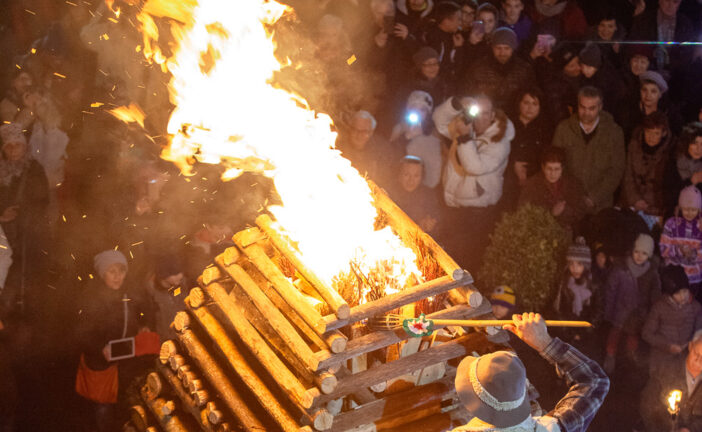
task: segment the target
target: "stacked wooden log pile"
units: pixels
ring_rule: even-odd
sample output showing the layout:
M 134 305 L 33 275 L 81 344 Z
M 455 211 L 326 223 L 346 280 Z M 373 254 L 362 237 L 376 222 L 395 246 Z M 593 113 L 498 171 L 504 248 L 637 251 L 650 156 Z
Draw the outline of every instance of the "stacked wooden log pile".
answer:
M 373 331 L 364 326 L 363 320 L 395 310 L 411 312 L 416 302 L 446 293 L 444 302 L 430 318 L 474 318 L 490 313 L 490 306 L 472 286 L 471 274 L 461 269 L 441 248 L 408 217 L 380 189 L 373 189 L 381 217 L 405 242 L 437 265 L 444 275 L 371 302 L 352 307 L 308 267 L 299 252 L 266 215 L 257 218 L 257 226 L 235 234 L 233 246 L 216 258 L 213 266 L 206 268 L 186 300 L 187 310 L 180 312 L 173 323 L 179 339 L 163 343 L 158 369 L 148 376 L 141 393 L 144 404 L 134 407 L 129 427 L 134 430 L 281 431 L 411 430 L 438 431 L 449 429 L 456 408 L 451 369 L 446 362 L 476 352 L 481 354 L 502 348 L 488 341 L 485 334 L 461 328 L 445 329 L 431 338 L 409 340 L 404 331 Z M 295 277 L 287 277 L 280 264 L 293 265 Z

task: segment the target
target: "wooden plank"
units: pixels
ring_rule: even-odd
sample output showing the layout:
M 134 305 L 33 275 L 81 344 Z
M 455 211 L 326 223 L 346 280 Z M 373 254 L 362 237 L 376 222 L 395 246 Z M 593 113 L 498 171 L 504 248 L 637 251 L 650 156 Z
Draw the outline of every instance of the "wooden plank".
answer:
M 340 380 L 335 391 L 319 398 L 318 403 L 324 404 L 329 401 L 350 393 L 358 389 L 366 388 L 383 381 L 424 368 L 431 365 L 465 355 L 475 351 L 481 352 L 494 345 L 488 341 L 483 333 L 470 333 L 413 355 L 390 362 Z
M 353 307 L 350 314 L 349 318 L 345 320 L 339 320 L 333 315 L 329 315 L 325 317 L 326 324 L 327 329 L 337 329 L 345 326 L 351 323 L 357 322 L 367 318 L 380 315 L 384 313 L 425 298 L 431 297 L 462 286 L 472 283 L 472 279 L 463 279 L 455 280 L 450 276 L 444 276 L 406 289 L 393 294 L 388 295 L 377 300 Z
M 395 331 L 379 331 L 370 333 L 354 340 L 349 341 L 344 352 L 336 354 L 332 354 L 327 352 L 320 353 L 316 353 L 319 361 L 319 369 L 326 369 L 342 363 L 356 356 L 383 348 L 410 338 L 403 329 L 399 329 Z M 430 319 L 447 318 L 468 318 L 476 316 L 481 316 L 491 311 L 490 305 L 486 302 L 477 308 L 472 308 L 464 304 L 451 307 L 426 316 Z

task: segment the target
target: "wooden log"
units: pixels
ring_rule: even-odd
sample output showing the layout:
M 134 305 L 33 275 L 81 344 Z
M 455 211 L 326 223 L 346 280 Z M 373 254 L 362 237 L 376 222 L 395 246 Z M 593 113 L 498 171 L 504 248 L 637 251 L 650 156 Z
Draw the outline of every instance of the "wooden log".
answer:
M 399 427 L 415 421 L 420 420 L 426 417 L 441 413 L 441 405 L 440 401 L 437 401 L 418 407 L 414 410 L 405 412 L 401 415 L 394 415 L 382 418 L 375 422 L 376 427 L 378 431 L 382 431 L 393 428 Z
M 188 432 L 189 428 L 181 420 L 177 415 L 167 415 L 163 414 L 163 407 L 167 402 L 162 398 L 156 398 L 149 400 L 147 395 L 144 393 L 148 390 L 144 387 L 142 390 L 142 398 L 148 406 L 150 411 L 156 419 L 163 430 L 170 432 Z
M 305 263 L 301 256 L 300 252 L 291 244 L 290 239 L 283 235 L 280 231 L 273 227 L 273 222 L 267 214 L 263 214 L 256 218 L 257 225 L 262 229 L 276 248 L 280 252 L 294 265 L 297 270 L 315 289 L 334 312 L 339 319 L 347 319 L 350 312 L 350 307 L 337 291 L 325 282 L 320 279 Z
M 152 372 L 147 375 L 146 382 L 146 386 L 150 394 L 154 395 L 154 397 L 160 396 L 163 388 L 163 385 L 159 376 L 156 372 Z
M 386 193 L 371 181 L 369 181 L 375 200 L 375 205 L 385 213 L 393 230 L 397 233 L 406 244 L 410 245 L 417 239 L 423 242 L 431 253 L 435 260 L 447 275 L 453 275 L 456 270 L 463 270 L 450 256 L 403 211 L 388 197 Z M 459 304 L 466 303 L 473 307 L 479 306 L 482 302 L 482 295 L 472 287 L 459 287 L 449 292 L 451 300 L 454 304 Z
M 332 373 L 327 371 L 315 376 L 315 381 L 317 385 L 320 389 L 322 393 L 327 394 L 331 393 L 336 387 L 338 383 L 337 377 Z
M 222 411 L 218 409 L 216 402 L 208 402 L 206 410 L 208 420 L 211 424 L 216 425 L 223 423 L 224 419 L 224 415 Z
M 186 366 L 186 361 L 185 359 L 182 355 L 178 354 L 174 354 L 169 360 L 169 364 L 172 370 L 177 371 Z
M 227 378 L 225 373 L 208 352 L 193 332 L 189 328 L 185 328 L 177 335 L 182 344 L 183 344 L 193 360 L 198 364 L 199 368 L 207 378 L 209 383 L 216 389 L 222 400 L 237 418 L 245 430 L 253 432 L 264 430 L 262 423 L 256 417 L 250 409 L 240 393 Z M 176 315 L 186 314 L 186 312 L 180 312 Z
M 161 406 L 161 411 L 164 416 L 169 416 L 174 414 L 176 410 L 176 403 L 172 400 L 168 400 Z
M 332 355 L 328 353 L 321 352 L 316 354 L 319 360 L 319 368 L 326 369 L 342 363 L 359 355 L 380 349 L 400 342 L 410 337 L 402 330 L 396 331 L 379 331 L 373 332 L 356 339 L 349 341 L 344 352 Z M 427 315 L 428 319 L 451 318 L 469 318 L 482 315 L 491 311 L 491 308 L 487 301 L 477 308 L 472 308 L 464 304 L 455 306 Z
M 339 353 L 343 352 L 346 348 L 348 340 L 342 333 L 336 330 L 332 330 L 321 336 L 325 339 L 324 340 L 329 349 L 333 353 Z
M 325 317 L 328 329 L 335 329 L 343 327 L 351 323 L 360 321 L 367 318 L 380 315 L 386 312 L 417 301 L 429 297 L 466 285 L 463 279 L 455 280 L 448 276 L 444 276 L 434 280 L 420 284 L 381 298 L 375 301 L 366 303 L 352 308 L 349 318 L 345 320 L 337 320 L 332 314 Z
M 213 300 L 236 331 L 239 337 L 258 360 L 274 377 L 276 382 L 304 408 L 308 408 L 314 405 L 315 401 L 321 394 L 319 390 L 315 388 L 307 390 L 276 355 L 263 339 L 255 328 L 245 319 L 244 314 L 236 300 L 227 294 L 223 287 L 216 282 L 207 286 L 206 290 L 209 296 Z
M 245 272 L 243 268 L 236 264 L 225 266 L 224 261 L 217 261 L 218 265 L 224 267 L 226 271 L 251 300 L 256 307 L 265 317 L 268 323 L 284 342 L 292 353 L 306 365 L 310 371 L 316 371 L 318 362 L 312 351 L 299 334 L 282 313 L 264 293 L 250 276 Z
M 211 339 L 217 341 L 217 345 L 228 362 L 231 369 L 237 374 L 263 407 L 280 427 L 285 431 L 299 431 L 299 426 L 281 405 L 273 394 L 252 368 L 247 359 L 230 338 L 226 331 L 211 313 L 209 307 L 193 308 L 186 298 L 186 304 Z
M 149 425 L 149 420 L 147 416 L 146 411 L 142 405 L 132 405 L 129 410 L 130 419 L 131 423 L 135 426 L 135 428 L 141 431 L 145 431 Z
M 169 362 L 170 358 L 177 354 L 177 347 L 174 341 L 168 340 L 162 343 L 159 355 L 159 359 L 162 364 Z
M 157 370 L 170 386 L 174 393 L 181 402 L 183 408 L 198 422 L 200 427 L 207 432 L 214 432 L 214 429 L 207 422 L 203 422 L 201 416 L 201 411 L 198 407 L 198 405 L 187 391 L 183 387 L 181 382 L 175 374 L 169 369 L 165 367 L 158 367 Z
M 487 347 L 493 346 L 482 333 L 470 333 L 429 349 L 365 371 L 340 380 L 335 391 L 327 395 L 320 397 L 318 402 L 321 404 L 363 388 L 367 388 L 373 385 L 401 375 L 409 373 L 437 363 L 465 355 L 474 351 L 482 351 Z
M 326 324 L 322 316 L 315 310 L 313 306 L 306 301 L 303 296 L 292 284 L 285 276 L 279 268 L 271 261 L 260 246 L 256 244 L 253 244 L 248 247 L 242 249 L 244 253 L 251 262 L 256 268 L 271 284 L 278 293 L 303 319 L 306 323 L 320 335 L 327 331 Z
M 449 413 L 439 413 L 419 420 L 396 427 L 382 429 L 383 432 L 404 432 L 411 431 L 434 432 L 444 432 L 450 430 L 452 426 L 451 417 Z
M 377 399 L 373 392 L 367 388 L 362 388 L 350 393 L 351 397 L 354 399 L 357 404 L 361 405 L 365 404 L 370 403 L 377 400 Z M 345 366 L 341 366 L 336 374 L 338 379 L 344 379 L 348 378 L 352 376 L 351 372 Z
M 374 423 L 382 419 L 397 416 L 402 416 L 425 405 L 440 402 L 454 394 L 453 383 L 454 378 L 450 377 L 439 381 L 393 394 L 361 406 L 355 409 L 342 413 L 335 417 L 332 432 L 338 432 L 345 431 L 364 424 Z
M 248 262 L 241 262 L 239 263 L 256 282 L 260 288 L 275 305 L 296 328 L 300 330 L 305 337 L 320 350 L 338 349 L 341 343 L 336 339 L 343 339 L 345 344 L 346 337 L 340 332 L 335 330 L 320 335 L 308 325 L 305 321 L 280 295 L 266 278 L 252 265 Z M 332 348 L 331 344 L 335 345 Z

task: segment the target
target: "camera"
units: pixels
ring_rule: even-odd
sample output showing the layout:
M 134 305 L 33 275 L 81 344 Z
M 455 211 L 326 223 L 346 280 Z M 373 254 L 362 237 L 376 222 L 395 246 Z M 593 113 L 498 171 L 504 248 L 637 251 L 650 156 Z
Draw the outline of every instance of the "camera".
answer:
M 421 122 L 421 116 L 419 112 L 413 110 L 408 112 L 405 118 L 406 121 L 408 125 L 413 125 L 411 126 L 419 125 Z
M 480 108 L 477 104 L 473 103 L 467 107 L 463 110 L 463 117 L 466 124 L 472 123 L 475 118 L 480 114 Z

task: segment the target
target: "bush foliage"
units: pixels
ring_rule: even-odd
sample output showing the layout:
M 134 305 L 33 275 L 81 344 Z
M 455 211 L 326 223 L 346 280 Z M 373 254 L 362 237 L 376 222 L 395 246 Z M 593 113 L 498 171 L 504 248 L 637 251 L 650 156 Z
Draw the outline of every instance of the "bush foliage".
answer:
M 569 242 L 569 234 L 556 221 L 548 211 L 540 207 L 525 204 L 515 212 L 506 214 L 496 226 L 485 254 L 479 277 L 482 285 L 491 289 L 499 285 L 507 285 L 514 289 L 519 301 L 526 311 L 543 311 L 553 287 L 558 283 L 563 258 Z

